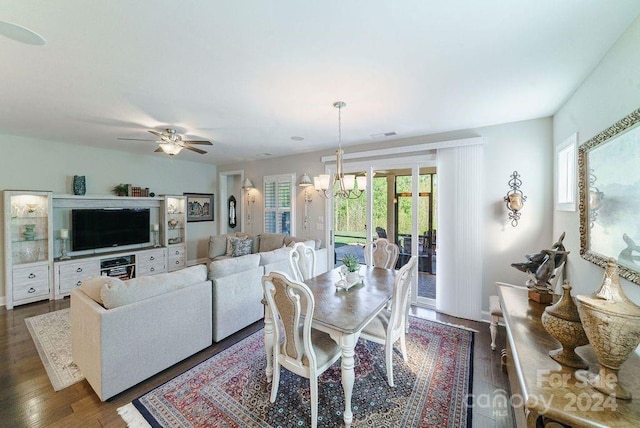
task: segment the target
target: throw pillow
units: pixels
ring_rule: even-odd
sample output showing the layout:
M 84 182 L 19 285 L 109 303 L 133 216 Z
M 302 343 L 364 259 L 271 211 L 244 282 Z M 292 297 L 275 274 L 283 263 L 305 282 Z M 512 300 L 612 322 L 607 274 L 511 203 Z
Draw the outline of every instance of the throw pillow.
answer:
M 227 236 L 226 239 L 226 250 L 225 255 L 228 256 L 233 256 L 233 246 L 232 241 L 238 238 L 236 238 L 232 236 Z
M 83 281 L 80 287 L 83 292 L 89 297 L 98 303 L 102 305 L 103 301 L 101 295 L 101 291 L 102 287 L 106 284 L 117 284 L 123 282 L 119 278 L 106 276 L 95 276 L 87 278 Z
M 253 241 L 249 238 L 234 238 L 231 240 L 232 248 L 232 257 L 237 257 L 249 254 L 251 254 Z

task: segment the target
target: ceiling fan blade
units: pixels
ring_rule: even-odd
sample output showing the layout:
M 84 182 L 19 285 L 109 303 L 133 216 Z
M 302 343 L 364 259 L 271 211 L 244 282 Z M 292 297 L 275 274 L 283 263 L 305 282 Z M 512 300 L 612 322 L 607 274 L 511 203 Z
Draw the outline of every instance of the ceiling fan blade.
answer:
M 163 134 L 154 130 L 148 130 L 148 132 L 153 134 L 160 138 L 164 138 L 162 139 L 168 138 Z
M 165 152 L 161 149 L 163 148 L 158 147 L 154 152 Z
M 195 152 L 201 154 L 206 154 L 207 152 L 203 150 L 193 147 L 190 146 L 185 144 L 183 147 L 185 149 L 187 149 Z
M 155 140 L 145 139 L 127 138 L 118 137 L 117 139 L 120 140 L 138 141 L 153 141 Z
M 203 145 L 213 145 L 213 143 L 209 141 L 203 140 L 182 140 L 182 142 L 190 144 Z

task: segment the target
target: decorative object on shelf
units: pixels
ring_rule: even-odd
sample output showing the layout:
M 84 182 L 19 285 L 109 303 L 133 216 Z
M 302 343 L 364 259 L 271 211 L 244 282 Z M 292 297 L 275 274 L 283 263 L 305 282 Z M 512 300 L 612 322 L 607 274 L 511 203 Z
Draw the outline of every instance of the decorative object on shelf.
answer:
M 303 230 L 305 231 L 305 235 L 309 235 L 309 225 L 308 204 L 312 202 L 312 196 L 313 196 L 311 192 L 309 192 L 309 188 L 313 188 L 313 184 L 308 174 L 304 173 L 298 185 L 300 187 L 304 187 L 304 211 Z
M 59 259 L 62 260 L 67 260 L 71 258 L 67 253 L 67 242 L 69 237 L 68 230 L 66 229 L 62 229 L 60 230 L 61 250 L 61 255 Z
M 159 232 L 159 224 L 154 224 L 153 227 L 154 245 L 154 247 L 160 247 Z
M 35 216 L 37 212 L 38 204 L 36 203 L 26 203 L 27 211 L 27 215 L 30 216 Z
M 620 384 L 618 374 L 620 367 L 640 343 L 640 308 L 631 301 L 622 290 L 618 273 L 618 267 L 615 258 L 609 258 L 601 286 L 597 291 L 590 295 L 576 295 L 577 305 L 581 321 L 601 367 L 598 374 L 585 371 L 575 372 L 577 376 L 586 381 L 596 389 L 604 393 L 622 399 L 631 400 L 631 393 Z
M 41 252 L 41 248 L 39 247 L 31 248 L 33 247 L 29 247 L 22 250 L 20 252 L 20 258 L 21 262 L 25 263 L 29 263 L 38 261 L 40 258 Z
M 559 363 L 569 367 L 583 369 L 588 369 L 588 365 L 580 356 L 575 353 L 575 348 L 579 346 L 587 345 L 589 342 L 580 319 L 577 307 L 571 295 L 571 287 L 568 280 L 565 280 L 563 286 L 563 293 L 559 301 L 550 306 L 546 307 L 541 317 L 542 324 L 547 332 L 553 337 L 560 342 L 562 346 L 558 349 L 549 351 L 549 356 Z
M 346 103 L 342 101 L 336 101 L 332 105 L 338 109 L 338 149 L 336 152 L 336 173 L 332 176 L 328 174 L 324 174 L 314 177 L 314 186 L 319 195 L 328 199 L 334 197 L 345 199 L 357 199 L 364 193 L 366 186 L 366 176 L 359 176 L 357 177 L 353 174 L 344 174 L 343 165 L 343 151 L 341 145 L 341 109 L 346 107 Z M 338 183 L 338 190 L 334 191 L 335 183 Z
M 230 228 L 235 228 L 237 224 L 236 211 L 236 199 L 233 195 L 228 198 L 228 215 L 229 219 L 228 224 Z
M 117 196 L 127 196 L 128 194 L 128 185 L 126 184 L 122 184 L 122 183 L 117 185 L 112 188 L 112 192 Z
M 539 303 L 549 304 L 552 302 L 555 286 L 558 280 L 558 276 L 565 263 L 568 253 L 563 244 L 565 233 L 563 232 L 557 241 L 552 245 L 551 249 L 546 250 L 542 250 L 538 253 L 525 255 L 528 261 L 519 263 L 512 263 L 511 266 L 526 273 L 530 277 L 525 283 L 529 289 L 529 298 Z
M 37 226 L 34 224 L 27 224 L 23 226 L 25 229 L 23 233 L 24 239 L 24 240 L 29 241 L 34 241 L 36 236 L 35 227 Z
M 248 177 L 244 181 L 242 189 L 246 191 L 246 195 L 245 198 L 247 202 L 247 212 L 246 216 L 247 220 L 247 225 L 249 229 L 252 229 L 252 224 L 250 204 L 255 203 L 255 197 L 251 195 L 251 190 L 253 190 L 254 186 L 252 182 Z
M 180 222 L 176 219 L 172 219 L 174 218 L 170 219 L 169 218 L 168 223 L 167 221 L 169 229 L 175 229 L 179 223 Z
M 640 192 L 640 183 L 637 179 L 637 172 L 640 168 L 640 107 L 578 147 L 578 173 L 580 236 L 580 254 L 584 259 L 605 268 L 610 257 L 616 257 L 629 245 L 625 236 L 636 242 L 640 242 L 640 234 L 637 227 L 638 212 L 640 212 L 640 198 L 634 196 Z M 640 285 L 640 252 L 636 252 L 633 259 L 618 259 L 618 272 L 619 276 Z
M 167 209 L 167 213 L 170 214 L 174 214 L 176 213 L 176 209 L 175 205 L 171 204 L 169 204 Z
M 517 171 L 514 171 L 508 183 L 510 189 L 505 197 L 503 198 L 509 211 L 508 217 L 513 227 L 517 226 L 519 220 L 521 216 L 520 209 L 521 211 L 527 198 L 520 189 L 522 182 Z
M 74 175 L 73 180 L 73 191 L 74 195 L 85 195 L 86 193 L 86 180 L 85 176 Z
M 183 193 L 186 197 L 187 213 L 187 222 L 212 221 L 214 220 L 213 212 L 214 212 L 214 194 L 196 193 Z

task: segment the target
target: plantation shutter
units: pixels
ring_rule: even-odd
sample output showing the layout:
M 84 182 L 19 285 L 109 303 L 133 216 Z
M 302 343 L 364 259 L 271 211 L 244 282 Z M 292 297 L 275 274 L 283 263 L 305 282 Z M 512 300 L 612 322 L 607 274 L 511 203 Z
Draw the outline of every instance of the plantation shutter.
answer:
M 293 197 L 295 176 L 294 174 L 264 176 L 264 217 L 265 233 L 282 233 L 288 235 L 292 235 L 294 212 Z

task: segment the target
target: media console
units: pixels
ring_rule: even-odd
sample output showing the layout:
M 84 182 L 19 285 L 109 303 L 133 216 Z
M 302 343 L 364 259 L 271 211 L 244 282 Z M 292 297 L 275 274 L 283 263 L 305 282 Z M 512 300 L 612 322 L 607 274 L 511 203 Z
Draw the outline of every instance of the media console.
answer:
M 106 276 L 117 277 L 124 280 L 141 276 L 150 275 L 167 272 L 167 248 L 151 248 L 125 252 L 111 253 L 106 253 L 99 255 L 83 256 L 68 260 L 54 260 L 54 296 L 56 300 L 69 295 L 73 289 L 81 285 L 82 281 L 91 276 Z

